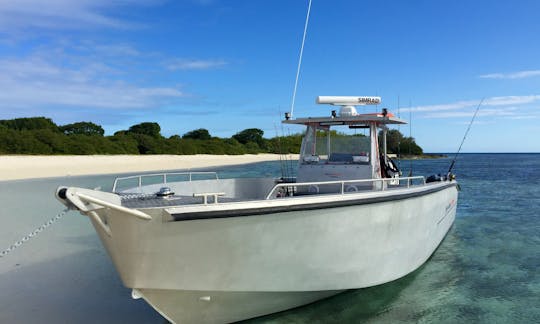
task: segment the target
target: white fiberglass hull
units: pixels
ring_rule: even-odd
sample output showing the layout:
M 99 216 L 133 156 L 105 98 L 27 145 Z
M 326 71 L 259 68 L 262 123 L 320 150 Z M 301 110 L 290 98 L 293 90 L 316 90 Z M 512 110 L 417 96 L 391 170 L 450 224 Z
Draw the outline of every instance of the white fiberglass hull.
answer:
M 104 208 L 95 210 L 107 223 L 111 235 L 106 233 L 95 217 L 91 218 L 125 285 L 132 288 L 165 317 L 174 322 L 229 322 L 258 316 L 302 305 L 337 293 L 343 290 L 367 287 L 384 283 L 400 278 L 415 270 L 427 260 L 443 239 L 454 221 L 457 201 L 456 183 L 445 182 L 424 186 L 410 194 L 392 197 L 389 191 L 371 194 L 369 200 L 363 201 L 363 193 L 347 195 L 346 199 L 356 196 L 358 202 L 334 207 L 330 203 L 324 208 L 264 213 L 248 216 L 172 221 L 171 214 L 180 210 L 159 208 L 142 210 L 153 218 L 149 221 L 140 220 L 113 209 Z M 346 198 L 342 195 L 334 197 L 337 204 Z M 264 211 L 268 203 L 259 209 Z
M 273 313 L 308 304 L 336 294 L 342 291 L 298 292 L 252 292 L 208 291 L 176 290 L 146 289 L 134 290 L 134 293 L 143 298 L 166 319 L 174 323 L 229 323 Z

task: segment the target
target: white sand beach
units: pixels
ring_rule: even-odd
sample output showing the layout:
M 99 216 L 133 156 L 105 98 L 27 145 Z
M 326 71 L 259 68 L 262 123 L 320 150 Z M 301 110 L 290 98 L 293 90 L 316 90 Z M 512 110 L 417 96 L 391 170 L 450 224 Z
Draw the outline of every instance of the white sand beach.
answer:
M 276 154 L 259 154 L 255 155 L 92 155 L 44 156 L 22 155 L 8 155 L 0 156 L 0 181 L 37 178 L 85 175 L 123 173 L 168 170 L 184 170 L 217 166 L 236 165 L 267 161 L 278 161 L 281 157 Z

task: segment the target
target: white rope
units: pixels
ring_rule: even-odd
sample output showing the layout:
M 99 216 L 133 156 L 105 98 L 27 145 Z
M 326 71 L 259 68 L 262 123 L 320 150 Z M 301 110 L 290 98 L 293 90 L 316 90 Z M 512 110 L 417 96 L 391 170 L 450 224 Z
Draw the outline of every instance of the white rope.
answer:
M 290 116 L 292 119 L 294 108 L 296 95 L 299 77 L 302 60 L 304 46 L 306 37 L 311 7 L 312 0 L 309 0 L 308 8 L 307 12 L 302 41 L 299 57 L 295 82 L 292 100 L 291 107 Z

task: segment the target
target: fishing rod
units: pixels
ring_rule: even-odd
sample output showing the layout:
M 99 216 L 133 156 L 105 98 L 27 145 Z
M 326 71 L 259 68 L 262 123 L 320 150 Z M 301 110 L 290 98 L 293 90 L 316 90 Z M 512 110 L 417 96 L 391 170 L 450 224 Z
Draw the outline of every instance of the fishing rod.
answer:
M 400 138 L 398 135 L 397 151 L 398 169 L 401 169 L 401 152 L 400 148 L 401 142 Z M 400 111 L 400 97 L 398 94 L 397 104 L 398 118 L 401 118 Z M 397 127 L 398 129 L 398 133 L 401 134 L 400 129 L 400 125 L 399 123 Z
M 475 111 L 466 131 L 459 147 L 456 153 L 447 173 L 447 174 L 451 174 L 451 172 L 454 166 L 458 156 L 460 152 L 466 138 L 476 117 L 480 107 L 485 99 L 485 98 L 486 97 L 482 98 Z
M 412 144 L 413 140 L 412 133 L 412 107 L 411 109 L 412 103 L 410 99 L 409 102 L 409 141 L 408 145 L 409 163 L 409 168 L 410 166 L 409 175 L 407 176 L 412 177 L 413 173 L 412 151 Z
M 280 163 L 281 175 L 282 179 L 286 177 L 284 168 L 283 159 L 283 151 L 281 143 L 281 136 L 280 136 L 276 125 L 274 124 L 275 131 L 277 139 L 278 145 L 279 159 Z

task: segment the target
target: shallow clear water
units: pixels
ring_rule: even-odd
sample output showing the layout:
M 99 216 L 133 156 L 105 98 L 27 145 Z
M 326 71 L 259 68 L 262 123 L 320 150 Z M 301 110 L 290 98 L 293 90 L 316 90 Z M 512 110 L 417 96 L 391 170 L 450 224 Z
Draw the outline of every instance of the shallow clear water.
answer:
M 247 321 L 251 323 L 323 323 L 334 322 L 344 323 L 361 322 L 370 323 L 407 322 L 436 323 L 474 322 L 527 323 L 540 322 L 540 154 L 463 154 L 454 168 L 461 186 L 456 222 L 439 248 L 425 265 L 406 277 L 380 286 L 346 292 L 331 298 L 303 307 Z M 16 322 L 21 323 L 62 322 L 95 323 L 162 323 L 163 319 L 142 300 L 131 300 L 129 289 L 124 288 L 89 221 L 75 212 L 70 212 L 55 224 L 4 258 L 0 258 L 0 323 Z M 105 190 L 110 189 L 114 176 L 93 176 L 0 182 L 0 220 L 0 249 L 3 249 L 59 212 L 62 206 L 53 198 L 54 189 L 61 184 L 92 188 L 100 186 Z M 279 161 L 245 166 L 229 167 L 218 170 L 221 177 L 254 176 L 279 176 L 281 168 Z M 427 175 L 446 171 L 451 159 L 401 161 L 406 175 L 411 164 L 415 175 Z

